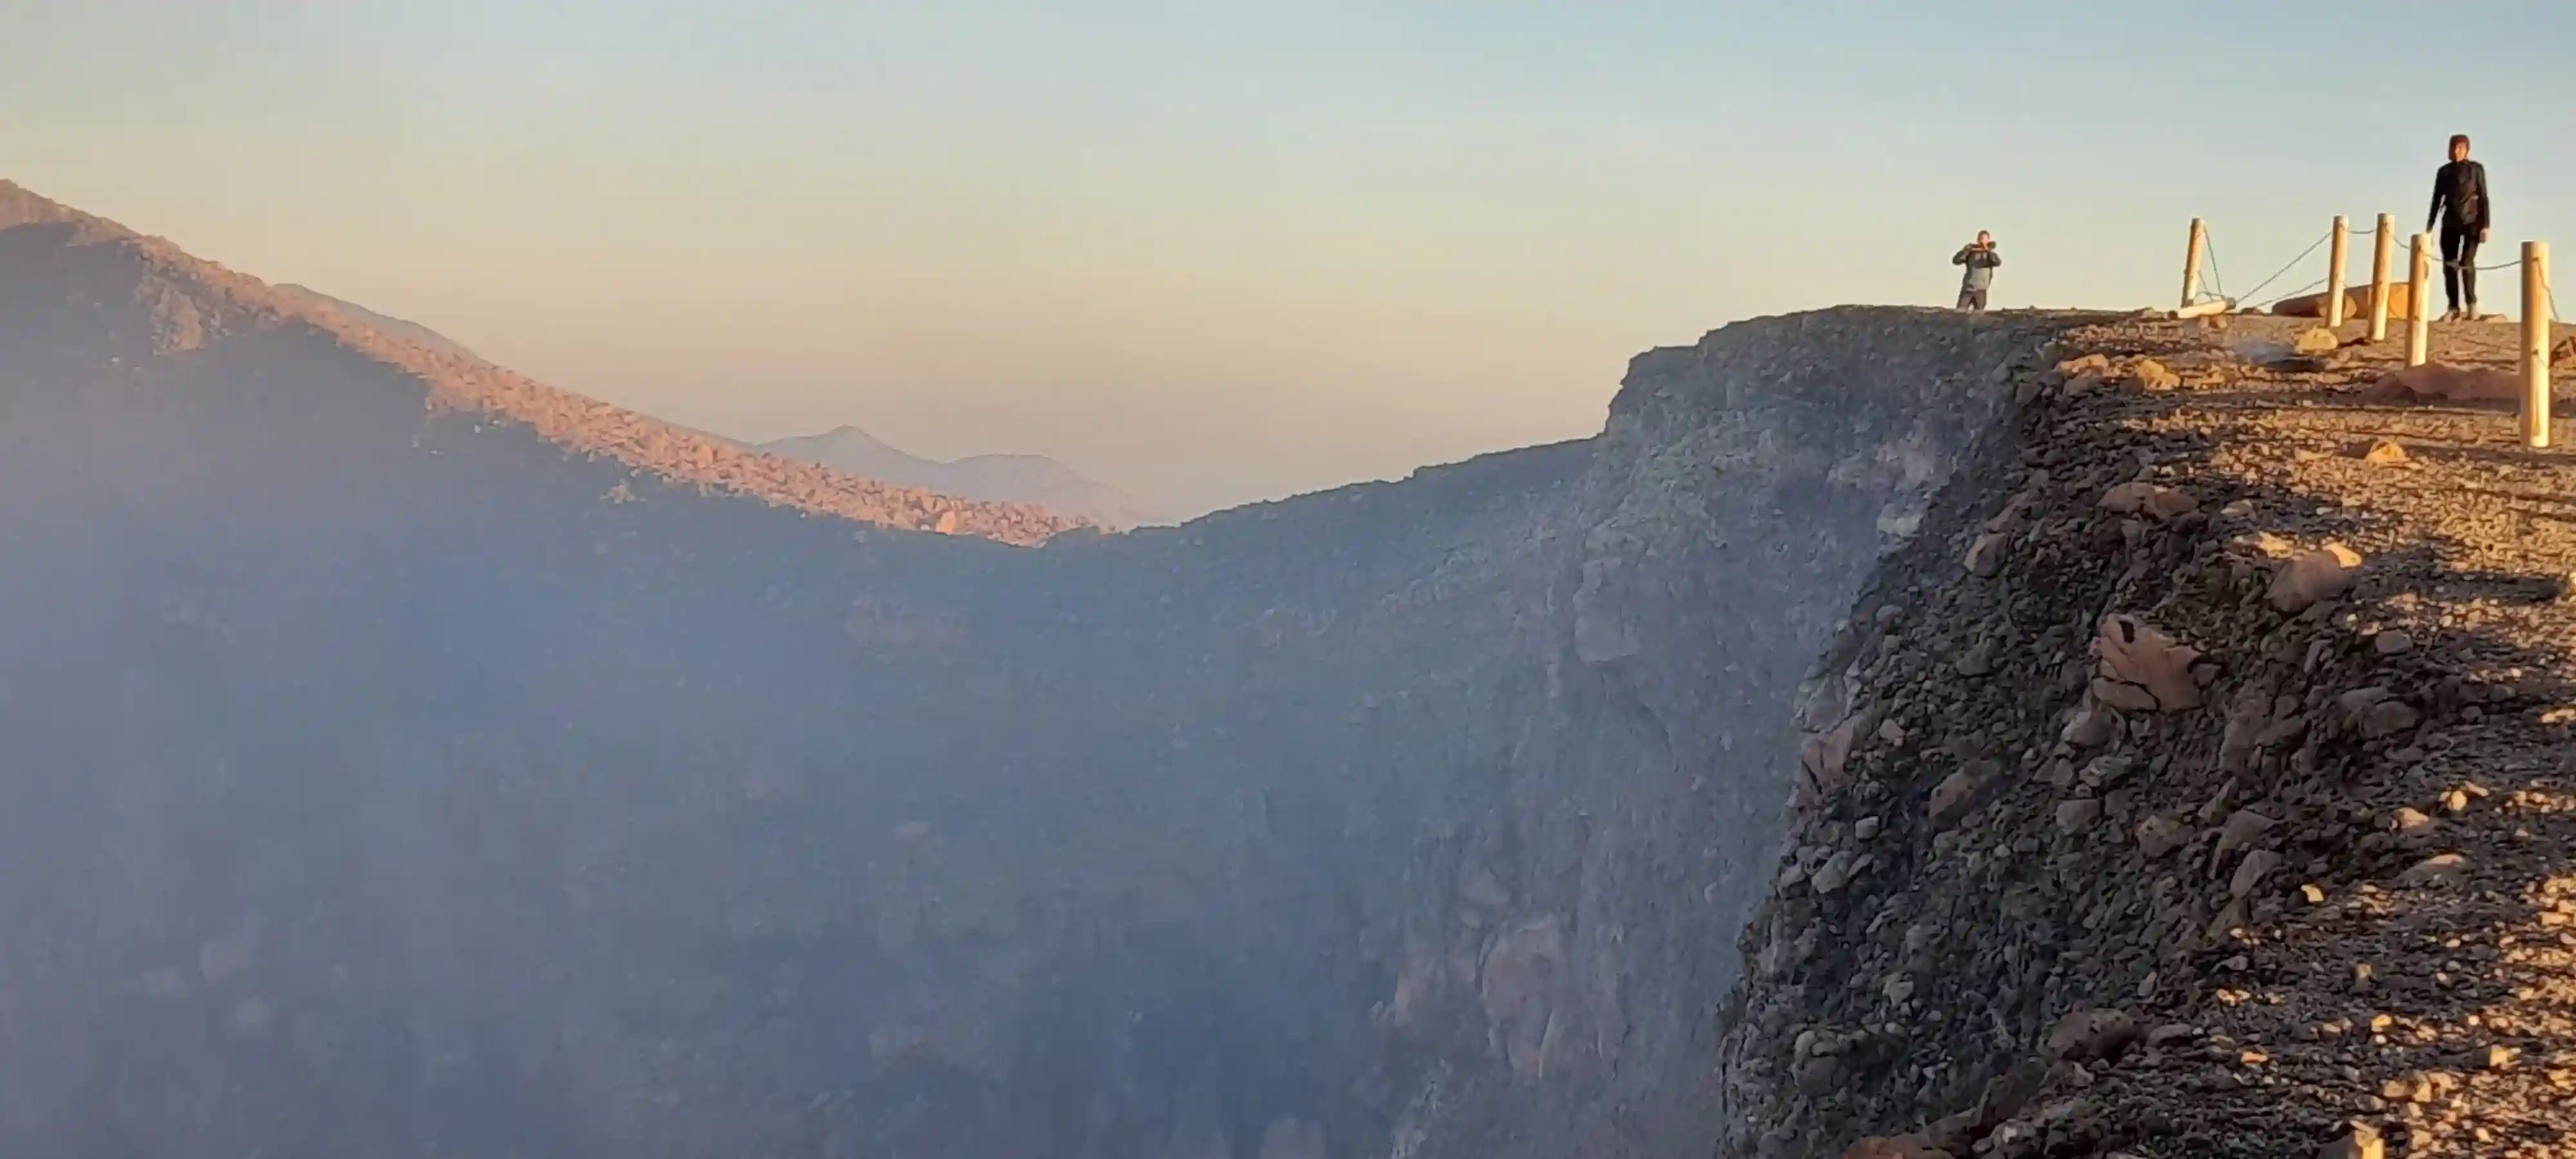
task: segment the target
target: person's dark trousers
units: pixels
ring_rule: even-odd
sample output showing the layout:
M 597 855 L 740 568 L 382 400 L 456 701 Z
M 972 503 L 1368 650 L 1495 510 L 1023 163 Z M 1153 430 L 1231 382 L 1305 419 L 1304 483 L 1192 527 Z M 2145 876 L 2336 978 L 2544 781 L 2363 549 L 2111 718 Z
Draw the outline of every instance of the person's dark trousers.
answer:
M 2450 310 L 2457 311 L 2463 309 L 2464 295 L 2468 311 L 2474 313 L 2477 298 L 2476 283 L 2476 256 L 2480 244 L 2477 228 L 2445 222 L 2441 227 L 2440 241 L 2444 262 L 2444 283 Z
M 1986 311 L 1989 291 L 1982 289 L 1963 289 L 1960 294 L 1957 306 L 1958 310 L 1977 312 Z

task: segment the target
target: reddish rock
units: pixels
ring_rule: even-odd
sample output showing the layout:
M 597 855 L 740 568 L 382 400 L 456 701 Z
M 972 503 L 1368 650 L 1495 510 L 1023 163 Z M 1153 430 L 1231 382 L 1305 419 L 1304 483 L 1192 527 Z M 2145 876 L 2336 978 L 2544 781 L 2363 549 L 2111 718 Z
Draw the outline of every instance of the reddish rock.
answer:
M 2337 597 L 2349 590 L 2363 561 L 2360 555 L 2339 544 L 2328 544 L 2322 549 L 2298 554 L 2277 572 L 2267 591 L 2267 598 L 2275 609 L 2287 613 L 2301 612 L 2320 601 Z
M 2444 401 L 2511 401 L 2520 399 L 2523 387 L 2518 373 L 2485 367 L 2458 368 L 2438 363 L 2427 363 L 2388 374 L 2363 393 L 2366 399 L 2389 402 Z
M 1923 1135 L 1908 1135 L 1896 1137 L 1876 1137 L 1864 1139 L 1843 1152 L 1841 1159 L 1954 1159 L 1951 1152 L 1934 1148 Z
M 2204 666 L 2201 653 L 2131 615 L 2107 616 L 2093 646 L 2100 663 L 2091 690 L 2101 702 L 2123 710 L 2175 712 L 2203 704 L 2202 686 L 2214 671 Z

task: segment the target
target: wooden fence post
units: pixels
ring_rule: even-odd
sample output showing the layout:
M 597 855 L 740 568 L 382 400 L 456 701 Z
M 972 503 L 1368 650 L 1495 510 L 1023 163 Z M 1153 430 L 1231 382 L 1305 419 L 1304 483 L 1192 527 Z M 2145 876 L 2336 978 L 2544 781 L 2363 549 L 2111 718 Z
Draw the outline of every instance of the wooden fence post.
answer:
M 2184 269 L 2181 299 L 2178 308 L 2190 308 L 2194 303 L 2199 291 L 2202 257 L 2206 244 L 2206 233 L 2204 220 L 2196 217 L 2191 220 L 2188 247 Z
M 2349 223 L 2345 216 L 2337 215 L 2332 222 L 2325 317 L 2325 325 L 2330 328 L 2340 327 L 2346 320 L 2346 305 L 2344 291 L 2346 283 L 2349 234 Z
M 2548 247 L 2546 242 L 2526 241 L 2523 245 L 2523 353 L 2524 396 L 2522 400 L 2521 432 L 2528 447 L 2545 448 L 2550 445 L 2552 396 L 2550 360 L 2553 312 L 2547 272 Z
M 2382 213 L 2378 215 L 2370 307 L 2371 312 L 2369 340 L 2374 343 L 2386 341 L 2389 321 L 2389 291 L 2393 271 L 2395 235 L 2393 214 Z
M 2419 233 L 2412 236 L 2412 254 L 2409 287 L 2409 324 L 2406 352 L 2406 366 L 2424 365 L 2429 359 L 2429 316 L 2426 303 L 2429 293 L 2432 256 L 2432 239 L 2429 234 Z

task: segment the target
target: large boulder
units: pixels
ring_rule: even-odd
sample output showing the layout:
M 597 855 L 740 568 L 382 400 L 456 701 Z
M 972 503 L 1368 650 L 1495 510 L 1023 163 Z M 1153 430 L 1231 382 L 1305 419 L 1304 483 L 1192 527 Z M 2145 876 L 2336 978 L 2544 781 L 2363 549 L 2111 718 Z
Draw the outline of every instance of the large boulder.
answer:
M 2325 317 L 2328 295 L 2323 291 L 2284 299 L 2274 304 L 2269 312 L 2277 316 L 2312 318 Z M 2345 315 L 2346 320 L 2367 320 L 2370 310 L 2370 287 L 2365 283 L 2345 289 L 2346 304 Z M 2389 288 L 2389 312 L 2392 320 L 2406 318 L 2410 300 L 2408 283 L 2393 281 Z
M 2520 375 L 2511 371 L 2482 367 L 2456 367 L 2430 362 L 2386 375 L 2364 393 L 2373 400 L 2405 402 L 2434 400 L 2463 401 L 2483 400 L 2488 401 L 2517 400 L 2522 396 L 2523 384 Z

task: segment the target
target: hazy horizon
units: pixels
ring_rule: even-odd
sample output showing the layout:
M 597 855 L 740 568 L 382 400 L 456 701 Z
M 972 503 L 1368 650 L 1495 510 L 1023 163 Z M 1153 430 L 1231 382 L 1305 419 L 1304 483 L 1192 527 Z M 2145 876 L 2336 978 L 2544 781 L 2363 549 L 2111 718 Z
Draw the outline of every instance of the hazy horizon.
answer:
M 2301 250 L 2336 212 L 2416 226 L 2443 137 L 2470 131 L 2496 180 L 2498 251 L 2572 220 L 2545 99 L 2571 87 L 2539 55 L 2576 17 L 2495 7 L 2419 29 L 2385 6 L 2340 6 L 2323 18 L 2197 3 L 2116 14 L 1975 4 L 1937 15 L 1891 4 L 1726 12 L 1671 5 L 1205 7 L 964 3 L 929 12 L 891 5 L 556 4 L 435 11 L 413 4 L 125 4 L 25 3 L 0 16 L 0 175 L 274 282 L 296 282 L 436 329 L 504 364 L 596 397 L 748 441 L 856 425 L 923 457 L 1040 453 L 1175 510 L 1200 511 L 1596 431 L 1628 356 L 1743 318 L 1848 301 L 1946 303 L 1956 282 L 1947 254 L 1979 227 L 1996 230 L 2006 255 L 1995 304 L 2148 305 L 2167 301 L 2186 218 L 2208 216 L 2227 287 L 2241 291 Z M 2531 84 L 2402 98 L 2367 80 L 2454 58 Z

